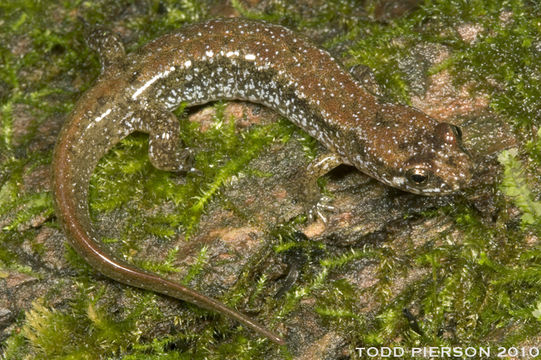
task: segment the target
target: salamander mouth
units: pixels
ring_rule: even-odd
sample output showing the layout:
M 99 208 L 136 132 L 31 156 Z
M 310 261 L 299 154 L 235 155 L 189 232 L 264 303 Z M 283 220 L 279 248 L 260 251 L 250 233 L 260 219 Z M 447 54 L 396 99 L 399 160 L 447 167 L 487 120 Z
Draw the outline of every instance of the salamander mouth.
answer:
M 469 176 L 460 177 L 456 177 L 451 181 L 445 181 L 442 179 L 437 177 L 432 174 L 428 182 L 424 184 L 417 185 L 412 183 L 405 176 L 396 176 L 384 182 L 389 185 L 397 188 L 401 190 L 419 195 L 430 196 L 439 196 L 446 195 L 458 192 L 461 189 L 467 186 L 470 178 Z

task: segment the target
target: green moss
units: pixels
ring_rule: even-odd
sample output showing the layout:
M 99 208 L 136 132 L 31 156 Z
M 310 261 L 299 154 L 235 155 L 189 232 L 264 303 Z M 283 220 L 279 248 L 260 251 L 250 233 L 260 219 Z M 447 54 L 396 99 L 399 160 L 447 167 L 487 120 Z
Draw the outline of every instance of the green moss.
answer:
M 4 227 L 0 233 L 1 265 L 13 271 L 26 273 L 39 278 L 18 256 L 18 248 L 24 241 L 29 242 L 33 249 L 39 253 L 44 249 L 33 241 L 37 231 L 32 226 L 34 219 L 47 219 L 53 212 L 51 195 L 47 192 L 32 193 L 24 190 L 24 177 L 30 175 L 37 167 L 50 163 L 51 152 L 46 150 L 31 150 L 30 146 L 39 140 L 38 127 L 56 115 L 67 112 L 73 102 L 72 93 L 64 87 L 58 85 L 58 75 L 70 68 L 78 68 L 84 61 L 81 57 L 85 52 L 73 47 L 74 38 L 79 33 L 62 30 L 52 20 L 52 13 L 63 14 L 73 9 L 73 5 L 65 4 L 61 6 L 38 1 L 2 2 L 0 6 L 1 19 L 0 24 L 0 92 L 0 215 Z
M 538 266 L 539 246 L 532 248 L 519 229 L 508 230 L 504 221 L 489 225 L 479 221 L 478 216 L 470 209 L 458 206 L 450 209 L 463 233 L 463 242 L 457 243 L 445 240 L 450 234 L 440 234 L 443 246 L 430 242 L 419 247 L 414 247 L 404 255 L 393 255 L 393 262 L 389 261 L 389 255 L 381 248 L 371 249 L 377 255 L 379 277 L 387 276 L 393 279 L 399 274 L 414 274 L 425 269 L 429 272 L 402 290 L 383 300 L 383 305 L 374 318 L 362 325 L 360 342 L 367 345 L 402 346 L 445 346 L 516 345 L 535 335 L 534 325 L 537 320 L 532 314 L 539 300 L 536 289 L 539 282 Z M 416 320 L 421 332 L 412 327 L 403 311 L 412 308 L 417 310 Z M 366 292 L 373 293 L 386 286 L 384 281 L 380 281 Z
M 460 22 L 464 24 L 473 23 L 482 27 L 476 39 L 471 45 L 466 43 L 455 33 L 442 35 L 440 40 L 448 44 L 453 51 L 451 57 L 443 66 L 451 69 L 457 82 L 462 83 L 467 82 L 473 85 L 473 90 L 488 93 L 491 97 L 491 108 L 503 114 L 519 126 L 529 126 L 537 120 L 541 111 L 540 82 L 537 75 L 541 69 L 541 59 L 539 55 L 539 40 L 541 33 L 541 27 L 538 21 L 540 12 L 539 4 L 520 0 L 504 1 L 432 1 L 426 8 L 425 19 L 434 21 L 437 28 Z
M 292 288 L 288 290 L 281 304 L 276 307 L 280 309 L 277 318 L 286 318 L 291 313 L 298 309 L 300 301 L 305 298 L 315 296 L 318 301 L 316 311 L 323 317 L 335 318 L 339 322 L 345 321 L 349 318 L 359 318 L 354 316 L 355 310 L 353 305 L 355 301 L 354 287 L 345 280 L 328 280 L 334 271 L 354 259 L 365 258 L 366 254 L 354 250 L 340 255 L 330 255 L 328 249 L 321 243 L 314 241 L 309 241 L 303 236 L 299 236 L 295 229 L 298 223 L 305 220 L 302 216 L 277 227 L 271 234 L 280 241 L 273 249 L 278 254 L 285 254 L 290 253 L 297 263 L 303 279 L 302 283 L 296 283 Z M 320 266 L 313 266 L 317 262 Z
M 29 346 L 25 337 L 24 334 L 19 333 L 8 338 L 5 345 L 5 348 L 3 348 L 3 357 L 7 360 L 11 360 L 24 359 L 27 354 L 28 354 L 29 350 Z
M 318 297 L 318 292 L 337 298 L 336 302 L 319 301 L 317 308 L 319 314 L 340 329 L 345 323 L 348 332 L 362 335 L 354 336 L 353 344 L 413 346 L 508 344 L 515 345 L 535 338 L 538 315 L 533 316 L 540 303 L 535 289 L 539 278 L 536 262 L 539 250 L 529 242 L 527 233 L 511 224 L 503 209 L 498 222 L 492 224 L 481 218 L 479 214 L 463 203 L 452 207 L 436 210 L 431 216 L 439 216 L 444 213 L 452 217 L 463 233 L 463 242 L 452 244 L 450 234 L 441 234 L 440 238 L 418 247 L 411 244 L 405 254 L 397 254 L 387 247 L 368 248 L 350 253 L 334 254 L 320 262 L 321 268 L 303 278 L 303 284 L 291 289 L 281 309 L 280 318 L 297 308 L 298 300 L 310 295 Z M 346 34 L 326 43 L 330 48 L 345 41 L 354 42 L 348 51 L 353 57 L 350 66 L 357 62 L 370 65 L 388 96 L 407 103 L 410 90 L 406 75 L 397 70 L 400 59 L 409 55 L 409 49 L 420 42 L 436 42 L 448 45 L 452 57 L 442 65 L 430 70 L 431 74 L 448 68 L 459 82 L 473 82 L 472 91 L 482 91 L 491 95 L 491 106 L 515 125 L 529 126 L 539 119 L 539 61 L 535 48 L 539 38 L 538 5 L 520 1 L 429 1 L 419 10 L 388 25 L 358 20 L 358 26 L 345 24 Z M 531 140 L 524 146 L 529 159 L 522 163 L 506 152 L 500 157 L 505 168 L 503 190 L 521 210 L 523 224 L 538 224 L 540 219 L 536 191 L 539 187 L 537 174 L 540 164 L 539 140 Z M 333 281 L 332 265 L 351 267 L 362 258 L 372 259 L 377 265 L 378 283 L 366 290 L 360 291 L 347 281 Z M 351 294 L 361 297 L 365 294 L 376 294 L 382 305 L 370 318 L 358 319 L 354 303 L 349 301 Z M 452 28 L 469 23 L 484 26 L 474 46 L 467 45 Z M 395 279 L 428 270 L 427 274 L 398 292 L 394 289 Z M 301 247 L 292 241 L 284 241 L 275 249 L 279 252 Z M 413 321 L 404 315 L 404 308 L 418 311 Z M 510 20 L 503 26 L 500 19 L 510 11 Z M 528 182 L 523 174 L 527 164 Z M 427 26 L 421 29 L 417 25 L 424 22 Z
M 32 194 L 23 199 L 20 199 L 17 201 L 18 205 L 23 204 L 23 210 L 18 210 L 15 219 L 8 225 L 2 229 L 4 230 L 12 231 L 17 229 L 17 227 L 28 222 L 31 219 L 40 214 L 47 217 L 53 214 L 52 202 L 52 198 L 50 194 L 46 193 L 39 193 L 35 194 Z
M 204 246 L 205 247 L 202 247 L 193 265 L 191 265 L 188 272 L 184 278 L 183 277 L 182 284 L 187 285 L 203 270 L 203 266 L 208 262 L 208 248 Z
M 157 262 L 143 261 L 139 266 L 149 271 L 163 275 L 172 273 L 176 273 L 180 271 L 178 268 L 173 265 L 173 264 L 177 257 L 179 249 L 177 248 L 172 248 L 167 254 L 166 258 Z
M 539 277 L 536 264 L 539 248 L 529 242 L 527 234 L 509 224 L 504 210 L 495 224 L 488 223 L 467 206 L 458 204 L 451 208 L 437 210 L 435 214 L 445 212 L 452 216 L 463 232 L 463 243 L 451 243 L 448 234 L 441 234 L 442 245 L 435 246 L 436 239 L 420 247 L 411 246 L 405 254 L 397 254 L 385 247 L 365 249 L 367 257 L 377 262 L 378 285 L 356 295 L 362 297 L 364 293 L 377 294 L 383 305 L 370 319 L 350 322 L 351 329 L 362 335 L 351 343 L 374 345 L 414 346 L 507 344 L 512 346 L 536 337 L 537 320 L 533 315 L 539 301 L 536 289 Z M 355 44 L 349 49 L 354 59 L 374 69 L 378 80 L 390 96 L 407 101 L 408 85 L 404 75 L 397 71 L 398 60 L 406 56 L 409 48 L 422 41 L 434 41 L 447 45 L 451 51 L 451 59 L 433 72 L 450 69 L 458 80 L 473 82 L 473 90 L 489 93 L 492 101 L 491 106 L 518 126 L 530 126 L 539 119 L 539 76 L 540 57 L 535 55 L 536 42 L 540 38 L 538 21 L 539 9 L 537 5 L 520 1 L 430 1 L 423 4 L 423 8 L 389 25 L 367 22 L 353 28 L 336 42 L 355 39 Z M 506 151 L 500 158 L 505 168 L 502 188 L 523 213 L 522 224 L 538 226 L 540 218 L 537 199 L 539 159 L 539 139 L 526 143 L 528 182 L 524 174 L 525 164 Z M 477 41 L 471 46 L 463 42 L 457 33 L 448 29 L 467 23 L 480 24 L 484 27 Z M 356 313 L 347 308 L 327 306 L 321 315 L 333 318 L 337 326 Z M 427 274 L 397 293 L 392 287 L 396 278 L 428 269 Z M 358 258 L 356 254 L 345 254 L 322 265 L 336 263 L 342 266 L 353 265 Z M 417 321 L 422 333 L 417 332 L 402 311 L 410 308 L 418 309 Z M 504 26 L 499 19 L 509 11 L 510 20 Z M 429 25 L 422 29 L 415 26 L 422 22 Z M 319 278 L 330 275 L 321 270 Z M 335 294 L 331 287 L 325 290 Z
M 41 302 L 35 302 L 32 309 L 26 313 L 25 324 L 22 329 L 22 333 L 35 356 L 53 359 L 93 359 L 101 357 L 126 353 L 131 346 L 140 336 L 139 322 L 144 318 L 160 321 L 160 316 L 148 309 L 153 297 L 147 296 L 139 299 L 136 305 L 129 309 L 123 309 L 122 314 L 110 315 L 114 313 L 105 305 L 98 305 L 98 301 L 103 295 L 103 291 L 96 293 L 88 292 L 88 288 L 82 287 L 81 296 L 65 310 L 55 310 L 46 306 Z M 9 344 L 8 349 L 16 344 Z
M 536 338 L 539 325 L 539 245 L 531 240 L 531 230 L 537 231 L 539 220 L 538 197 L 540 186 L 537 172 L 541 163 L 539 135 L 527 133 L 538 125 L 540 109 L 539 4 L 519 0 L 499 1 L 425 1 L 421 8 L 388 24 L 371 21 L 374 2 L 365 3 L 366 17 L 358 17 L 359 1 L 332 0 L 310 17 L 302 17 L 289 2 L 277 1 L 263 14 L 244 10 L 237 1 L 233 4 L 246 16 L 266 19 L 299 29 L 339 29 L 340 36 L 325 39 L 324 46 L 345 56 L 348 66 L 362 64 L 370 66 L 387 96 L 408 103 L 411 85 L 398 65 L 416 43 L 431 42 L 447 45 L 452 57 L 429 73 L 449 69 L 458 82 L 471 82 L 471 90 L 489 94 L 492 108 L 514 125 L 518 134 L 531 139 L 516 152 L 500 155 L 504 170 L 502 190 L 520 210 L 522 226 L 507 215 L 507 202 L 496 198 L 497 220 L 489 221 L 464 202 L 422 215 L 450 217 L 461 235 L 444 233 L 422 245 L 409 244 L 404 254 L 393 251 L 393 238 L 383 245 L 351 250 L 330 248 L 320 243 L 295 239 L 295 221 L 275 231 L 280 243 L 260 256 L 280 256 L 295 250 L 305 258 L 299 281 L 281 299 L 272 299 L 264 292 L 269 281 L 265 272 L 255 277 L 249 268 L 242 275 L 238 286 L 223 297 L 233 304 L 248 295 L 250 305 L 264 298 L 265 308 L 277 314 L 276 323 L 299 310 L 302 299 L 315 298 L 315 311 L 330 329 L 346 334 L 349 344 L 423 346 L 479 344 L 516 345 Z M 105 1 L 56 3 L 30 0 L 0 3 L 0 44 L 17 43 L 20 53 L 14 55 L 11 47 L 0 45 L 0 216 L 11 219 L 0 234 L 0 269 L 31 271 L 18 256 L 17 248 L 25 241 L 32 242 L 37 230 L 27 227 L 35 216 L 51 216 L 51 199 L 48 193 L 23 193 L 22 178 L 34 167 L 49 163 L 51 152 L 29 153 L 39 126 L 61 114 L 66 114 L 99 72 L 98 57 L 83 44 L 82 26 L 74 15 L 80 15 L 92 23 L 107 23 L 121 15 L 125 5 Z M 153 169 L 147 158 L 148 138 L 140 133 L 126 139 L 106 156 L 92 178 L 91 207 L 94 218 L 115 212 L 123 212 L 133 221 L 108 241 L 128 255 L 149 235 L 163 239 L 194 232 L 209 202 L 219 198 L 221 186 L 241 172 L 256 176 L 269 176 L 250 170 L 249 163 L 274 140 L 286 141 L 295 130 L 285 123 L 253 128 L 240 134 L 236 132 L 232 121 L 223 115 L 223 104 L 216 104 L 214 125 L 203 134 L 179 112 L 185 145 L 205 150 L 196 152 L 195 165 L 202 174 L 189 174 L 180 181 L 177 175 Z M 230 323 L 214 321 L 211 315 L 192 306 L 189 318 L 176 320 L 188 329 L 191 322 L 208 320 L 209 325 L 198 327 L 198 333 L 177 331 L 151 339 L 152 323 L 166 321 L 153 304 L 154 294 L 122 288 L 136 307 L 121 309 L 110 304 L 108 295 L 90 291 L 95 285 L 94 271 L 70 249 L 65 254 L 71 265 L 80 271 L 75 280 L 85 285 L 78 288 L 76 301 L 59 310 L 38 302 L 27 314 L 21 331 L 2 344 L 5 358 L 16 359 L 27 357 L 157 359 L 256 358 L 269 348 L 267 342 L 247 339 L 244 328 L 230 329 Z M 149 1 L 148 10 L 132 15 L 124 25 L 134 33 L 128 45 L 129 50 L 181 24 L 206 17 L 207 1 Z M 376 267 L 377 283 L 363 290 L 342 275 L 367 260 Z M 173 264 L 176 249 L 171 249 L 163 264 L 139 261 L 142 268 L 165 273 L 179 271 Z M 455 29 L 462 24 L 480 24 L 482 29 L 474 44 L 466 44 Z M 382 304 L 367 316 L 359 316 L 358 298 L 373 296 Z M 198 275 L 207 259 L 205 247 L 183 281 L 187 283 Z M 17 112 L 22 107 L 31 118 L 22 136 L 17 133 Z M 167 214 L 145 215 L 163 204 L 173 205 Z M 397 290 L 395 282 L 411 274 L 416 280 Z M 305 148 L 314 155 L 314 140 L 304 136 Z M 414 319 L 403 314 L 411 308 Z M 287 352 L 276 355 L 287 358 Z M 50 221 L 45 226 L 58 226 Z
M 242 133 L 235 131 L 234 119 L 225 119 L 223 113 L 224 104 L 217 103 L 213 126 L 203 133 L 198 130 L 198 125 L 189 122 L 185 119 L 181 120 L 183 141 L 189 147 L 202 150 L 195 155 L 194 166 L 200 173 L 185 175 L 183 183 L 179 184 L 173 180 L 179 175 L 155 169 L 148 159 L 148 137 L 144 135 L 132 136 L 124 140 L 101 160 L 91 180 L 90 203 L 93 211 L 110 211 L 124 205 L 134 220 L 129 225 L 130 230 L 134 228 L 133 224 L 145 224 L 139 228 L 144 232 L 168 238 L 176 234 L 174 229 L 180 226 L 185 230 L 185 236 L 189 236 L 196 228 L 200 217 L 211 200 L 218 194 L 221 187 L 240 172 L 246 171 L 248 163 L 273 141 L 287 141 L 294 129 L 283 122 L 261 126 L 255 126 Z M 146 215 L 143 220 L 140 215 L 142 209 L 150 210 L 158 203 L 171 202 L 177 210 L 167 215 Z M 137 202 L 137 206 L 133 207 L 133 201 Z
M 504 174 L 502 184 L 502 188 L 507 196 L 511 197 L 518 208 L 523 212 L 522 219 L 522 223 L 525 225 L 534 225 L 541 229 L 541 202 L 534 200 L 534 196 L 524 176 L 522 163 L 518 160 L 516 152 L 510 151 L 504 151 L 500 154 L 499 159 L 504 168 Z

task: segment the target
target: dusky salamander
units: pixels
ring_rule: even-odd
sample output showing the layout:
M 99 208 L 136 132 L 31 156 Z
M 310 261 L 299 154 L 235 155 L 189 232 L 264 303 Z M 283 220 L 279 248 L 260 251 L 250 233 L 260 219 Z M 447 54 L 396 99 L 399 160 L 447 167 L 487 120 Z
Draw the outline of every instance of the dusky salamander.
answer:
M 97 31 L 89 40 L 89 45 L 100 52 L 103 69 L 94 86 L 82 95 L 62 129 L 55 148 L 53 160 L 53 188 L 57 216 L 72 246 L 94 268 L 116 281 L 170 296 L 228 316 L 278 344 L 286 344 L 283 339 L 252 319 L 222 304 L 191 289 L 135 267 L 106 250 L 91 223 L 88 202 L 89 180 L 100 158 L 124 137 L 136 131 L 149 133 L 149 159 L 156 168 L 174 171 L 188 171 L 189 150 L 183 149 L 179 137 L 179 122 L 172 112 L 182 101 L 192 106 L 218 100 L 244 100 L 268 106 L 300 127 L 323 144 L 333 155 L 327 158 L 326 165 L 348 164 L 384 183 L 416 194 L 433 195 L 450 193 L 464 186 L 469 181 L 472 162 L 462 146 L 460 129 L 452 124 L 437 121 L 412 107 L 383 102 L 368 92 L 324 50 L 320 49 L 285 27 L 239 18 L 213 20 L 185 27 L 174 33 L 165 35 L 126 55 L 120 40 L 105 31 Z

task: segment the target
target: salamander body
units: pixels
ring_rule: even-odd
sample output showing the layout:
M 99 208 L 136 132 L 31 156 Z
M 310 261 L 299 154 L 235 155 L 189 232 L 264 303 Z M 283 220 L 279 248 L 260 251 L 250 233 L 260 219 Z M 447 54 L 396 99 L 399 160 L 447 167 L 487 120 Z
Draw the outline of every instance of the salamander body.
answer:
M 453 125 L 437 121 L 414 108 L 382 102 L 368 92 L 326 52 L 284 27 L 246 19 L 232 18 L 214 20 L 185 27 L 177 32 L 158 38 L 126 56 L 122 46 L 116 38 L 99 34 L 90 39 L 90 43 L 101 51 L 103 70 L 95 85 L 81 97 L 64 126 L 57 141 L 53 161 L 53 186 L 57 215 L 71 244 L 93 267 L 109 277 L 123 283 L 175 297 L 227 315 L 279 344 L 284 344 L 284 340 L 251 319 L 214 300 L 176 283 L 134 267 L 105 250 L 90 221 L 87 195 L 90 177 L 100 158 L 124 137 L 136 131 L 149 133 L 149 157 L 153 165 L 161 169 L 176 171 L 188 170 L 189 151 L 182 148 L 179 138 L 179 122 L 171 112 L 183 102 L 193 105 L 226 99 L 245 100 L 266 105 L 289 119 L 323 144 L 333 155 L 334 161 L 351 165 L 386 184 L 414 193 L 428 195 L 445 194 L 462 188 L 470 178 L 471 160 L 462 147 L 460 129 Z

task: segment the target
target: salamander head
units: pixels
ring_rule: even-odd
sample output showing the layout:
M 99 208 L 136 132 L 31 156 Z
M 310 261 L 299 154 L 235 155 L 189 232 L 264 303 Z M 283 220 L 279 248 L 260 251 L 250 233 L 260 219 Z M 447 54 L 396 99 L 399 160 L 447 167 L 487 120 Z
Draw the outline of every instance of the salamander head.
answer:
M 464 149 L 462 143 L 462 136 L 461 129 L 454 125 L 446 123 L 439 123 L 433 128 L 434 132 L 426 141 L 427 148 L 420 146 L 417 154 L 411 156 L 402 168 L 402 177 L 397 178 L 395 176 L 392 181 L 397 181 L 403 185 L 403 189 L 415 193 L 427 195 L 434 195 L 450 193 L 465 187 L 471 178 L 472 164 L 471 157 Z
M 425 195 L 441 195 L 451 193 L 465 187 L 470 179 L 473 166 L 471 158 L 462 145 L 462 133 L 460 127 L 447 123 L 440 123 L 414 108 L 398 105 L 384 104 L 373 120 L 374 140 L 369 142 L 369 151 L 364 151 L 365 159 L 378 165 L 370 167 L 367 172 L 388 185 L 413 193 Z M 367 138 L 365 133 L 362 143 L 367 144 Z

